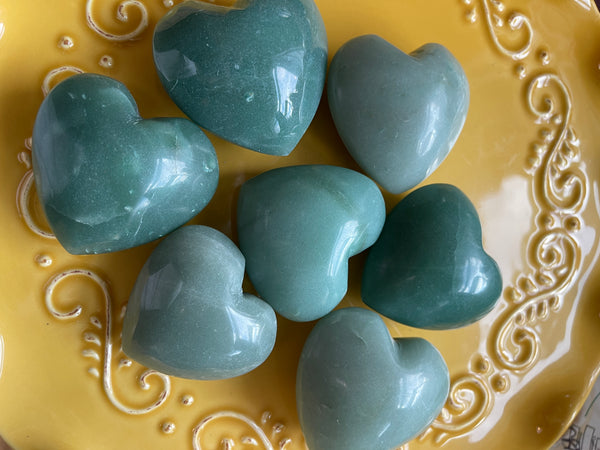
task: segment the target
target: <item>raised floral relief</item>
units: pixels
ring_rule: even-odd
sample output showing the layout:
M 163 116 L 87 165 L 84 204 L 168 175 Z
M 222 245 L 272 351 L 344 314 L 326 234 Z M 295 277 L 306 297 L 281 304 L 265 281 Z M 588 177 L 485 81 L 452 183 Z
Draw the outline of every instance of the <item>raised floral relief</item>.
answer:
M 468 1 L 467 20 L 476 24 L 479 10 L 483 14 L 485 25 L 495 48 L 503 55 L 517 62 L 516 75 L 526 83 L 526 96 L 524 104 L 533 117 L 533 130 L 538 129 L 540 138 L 532 144 L 533 154 L 526 158 L 525 172 L 530 176 L 532 194 L 537 213 L 527 249 L 529 271 L 520 275 L 505 291 L 503 299 L 507 307 L 494 321 L 488 339 L 489 355 L 474 355 L 465 374 L 454 376 L 447 404 L 439 418 L 423 434 L 420 439 L 431 437 L 436 444 L 442 445 L 450 439 L 467 434 L 483 422 L 491 413 L 496 397 L 509 391 L 512 378 L 519 380 L 534 366 L 540 357 L 541 333 L 539 325 L 562 307 L 566 296 L 578 281 L 582 273 L 583 259 L 581 247 L 577 234 L 584 225 L 582 214 L 585 208 L 589 189 L 589 181 L 582 167 L 580 143 L 571 124 L 572 100 L 568 87 L 562 79 L 548 68 L 541 74 L 528 78 L 525 63 L 535 64 L 531 59 L 536 58 L 542 67 L 548 66 L 550 59 L 548 51 L 543 48 L 534 51 L 536 41 L 530 18 L 521 13 L 508 11 L 504 3 L 497 0 L 481 0 L 477 6 Z

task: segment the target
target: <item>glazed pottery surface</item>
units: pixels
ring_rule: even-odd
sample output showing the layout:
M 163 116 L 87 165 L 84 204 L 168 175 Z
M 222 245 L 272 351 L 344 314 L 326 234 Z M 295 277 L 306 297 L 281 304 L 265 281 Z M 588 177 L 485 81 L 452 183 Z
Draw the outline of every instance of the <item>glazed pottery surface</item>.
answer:
M 424 2 L 420 0 L 315 0 L 327 32 L 328 62 L 344 44 L 359 36 L 377 35 L 407 55 L 427 43 L 441 43 L 459 62 L 469 82 L 470 98 L 466 122 L 453 148 L 436 170 L 415 188 L 438 183 L 455 185 L 470 199 L 480 218 L 484 250 L 497 262 L 503 280 L 502 293 L 492 311 L 474 324 L 451 330 L 423 330 L 383 318 L 392 338 L 422 337 L 437 347 L 449 367 L 450 398 L 434 422 L 402 450 L 487 450 L 497 448 L 544 449 L 558 441 L 581 406 L 600 366 L 600 266 L 600 201 L 597 188 L 600 174 L 600 111 L 599 68 L 600 17 L 590 0 L 487 0 Z M 185 117 L 166 92 L 157 73 L 152 52 L 154 31 L 160 19 L 182 2 L 178 0 L 133 0 L 38 1 L 2 0 L 0 8 L 0 215 L 2 226 L 0 237 L 0 436 L 16 449 L 102 450 L 120 448 L 206 450 L 230 448 L 306 450 L 296 407 L 296 375 L 302 348 L 316 322 L 294 322 L 278 315 L 276 346 L 263 364 L 246 374 L 224 380 L 190 380 L 157 372 L 134 361 L 121 351 L 123 312 L 141 270 L 159 241 L 122 251 L 93 255 L 72 255 L 55 239 L 39 200 L 32 169 L 31 141 L 36 115 L 45 97 L 63 80 L 82 72 L 102 74 L 123 82 L 143 117 Z M 363 173 L 338 135 L 325 94 L 306 133 L 286 158 L 250 151 L 206 131 L 219 161 L 219 182 L 212 200 L 187 224 L 213 227 L 239 246 L 237 207 L 242 184 L 274 168 L 311 164 L 337 166 Z M 360 299 L 366 251 L 349 258 L 346 294 L 338 306 L 368 308 Z M 409 192 L 395 195 L 382 189 L 388 214 Z M 215 0 L 215 5 L 244 7 L 244 1 Z M 258 295 L 250 279 L 244 278 L 243 292 Z

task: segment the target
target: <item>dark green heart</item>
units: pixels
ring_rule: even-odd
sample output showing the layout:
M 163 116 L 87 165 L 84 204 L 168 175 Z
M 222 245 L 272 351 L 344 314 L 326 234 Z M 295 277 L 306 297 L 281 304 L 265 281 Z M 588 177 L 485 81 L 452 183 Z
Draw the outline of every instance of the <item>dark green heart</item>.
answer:
M 58 240 L 72 254 L 104 253 L 133 247 L 157 239 L 184 224 L 204 208 L 215 192 L 218 180 L 218 164 L 213 146 L 201 130 L 187 119 L 175 118 L 141 119 L 135 102 L 125 85 L 108 77 L 92 74 L 82 74 L 70 77 L 55 87 L 41 104 L 35 123 L 33 137 L 33 165 L 37 190 L 49 223 Z
M 461 327 L 480 319 L 492 309 L 501 293 L 502 281 L 499 269 L 494 260 L 483 251 L 481 227 L 475 208 L 466 196 L 456 187 L 445 184 L 433 184 L 416 190 L 405 198 L 389 213 L 380 237 L 370 251 L 365 267 L 362 283 L 362 296 L 365 303 L 380 313 L 398 322 L 420 328 L 441 329 Z

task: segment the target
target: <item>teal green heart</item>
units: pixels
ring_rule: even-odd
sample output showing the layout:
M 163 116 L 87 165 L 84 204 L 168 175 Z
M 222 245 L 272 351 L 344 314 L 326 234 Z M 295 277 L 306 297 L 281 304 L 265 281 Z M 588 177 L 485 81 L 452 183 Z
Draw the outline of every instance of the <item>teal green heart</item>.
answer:
M 441 411 L 449 391 L 449 375 L 447 366 L 437 349 L 426 340 L 419 338 L 400 338 L 392 339 L 382 319 L 374 312 L 360 308 L 347 308 L 334 311 L 319 321 L 306 340 L 299 362 L 296 381 L 296 395 L 298 415 L 308 447 L 312 450 L 343 450 L 354 449 L 387 450 L 398 447 L 423 432 Z
M 241 188 L 238 204 L 237 221 L 240 247 L 247 260 L 247 272 L 259 295 L 284 317 L 296 321 L 308 321 L 318 319 L 334 309 L 346 294 L 348 281 L 348 258 L 364 250 L 373 244 L 379 235 L 385 219 L 385 207 L 382 195 L 375 183 L 364 175 L 346 168 L 321 165 L 307 165 L 280 168 L 266 172 L 245 182 Z
M 332 60 L 327 81 L 329 106 L 337 129 L 349 152 L 365 172 L 387 190 L 393 193 L 401 193 L 417 185 L 433 172 L 449 153 L 460 133 L 466 118 L 469 102 L 469 88 L 467 78 L 459 63 L 446 48 L 438 44 L 426 44 L 408 55 L 378 36 L 368 35 L 352 39 L 340 48 Z
M 244 257 L 230 239 L 217 230 L 203 226 L 186 226 L 177 230 L 165 238 L 155 249 L 141 270 L 129 299 L 123 324 L 122 339 L 123 350 L 128 356 L 146 366 L 166 374 L 189 379 L 209 380 L 231 378 L 248 372 L 259 366 L 268 357 L 274 346 L 277 326 L 275 313 L 269 305 L 252 295 L 243 293 Z
M 313 0 L 240 0 L 232 7 L 215 6 L 206 2 L 186 1 L 172 9 L 156 26 L 153 41 L 154 60 L 162 84 L 177 106 L 200 126 L 225 139 L 252 150 L 273 155 L 287 155 L 293 150 L 307 129 L 315 114 L 320 101 L 325 81 L 327 62 L 327 40 L 323 21 Z
M 124 85 L 108 77 L 92 74 L 80 74 L 68 78 L 53 88 L 41 105 L 35 121 L 33 136 L 33 166 L 37 191 L 50 226 L 59 241 L 72 254 L 104 253 L 134 247 L 159 238 L 187 222 L 205 207 L 215 192 L 218 180 L 218 162 L 213 146 L 203 132 L 189 120 L 178 118 L 163 118 L 143 120 L 139 115 L 135 101 Z
M 478 214 L 470 200 L 455 186 L 444 184 L 433 184 L 418 189 L 399 202 L 389 214 L 379 239 L 369 252 L 362 279 L 362 298 L 366 304 L 385 316 L 398 322 L 418 328 L 441 329 L 462 327 L 480 319 L 493 308 L 502 291 L 502 279 L 497 263 L 482 249 L 482 234 Z

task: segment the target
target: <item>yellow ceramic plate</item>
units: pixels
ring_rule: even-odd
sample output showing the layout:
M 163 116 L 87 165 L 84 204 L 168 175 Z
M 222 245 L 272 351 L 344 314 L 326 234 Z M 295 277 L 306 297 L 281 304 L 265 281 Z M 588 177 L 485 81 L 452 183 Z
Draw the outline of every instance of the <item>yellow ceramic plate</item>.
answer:
M 463 64 L 471 85 L 471 105 L 464 131 L 450 156 L 427 182 L 453 182 L 469 195 L 480 212 L 486 249 L 499 261 L 506 287 L 497 308 L 479 323 L 460 330 L 424 332 L 388 322 L 394 336 L 422 335 L 437 345 L 449 364 L 453 388 L 444 412 L 424 434 L 406 447 L 411 449 L 542 448 L 555 442 L 580 407 L 600 364 L 600 274 L 596 264 L 599 253 L 600 105 L 600 20 L 589 0 L 453 0 L 424 2 L 420 0 L 318 0 L 329 35 L 330 57 L 343 42 L 359 34 L 377 33 L 407 52 L 431 40 L 446 45 Z M 0 258 L 0 434 L 17 449 L 205 449 L 256 448 L 303 449 L 304 443 L 295 412 L 294 388 L 296 364 L 304 340 L 312 325 L 281 321 L 275 351 L 264 365 L 248 375 L 222 382 L 190 382 L 150 372 L 127 359 L 120 349 L 121 313 L 136 275 L 154 244 L 111 255 L 80 257 L 68 255 L 49 234 L 36 199 L 31 175 L 30 138 L 35 115 L 45 92 L 62 78 L 78 71 L 103 73 L 123 81 L 131 90 L 145 117 L 181 115 L 159 85 L 152 63 L 151 36 L 156 21 L 174 5 L 168 0 L 82 0 L 42 1 L 4 0 L 0 5 L 0 156 L 2 163 Z M 357 168 L 342 147 L 324 102 L 307 134 L 290 157 L 271 157 L 244 150 L 213 137 L 223 173 L 216 197 L 194 222 L 210 225 L 235 238 L 232 217 L 237 189 L 248 177 L 277 166 L 304 163 L 328 163 Z M 343 305 L 358 305 L 362 255 L 352 259 L 349 293 Z M 388 208 L 400 198 L 387 196 Z

